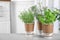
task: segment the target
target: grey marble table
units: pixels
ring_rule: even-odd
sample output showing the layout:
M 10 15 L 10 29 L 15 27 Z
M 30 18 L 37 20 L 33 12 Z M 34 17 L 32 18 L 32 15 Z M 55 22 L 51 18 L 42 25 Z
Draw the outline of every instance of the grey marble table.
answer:
M 56 34 L 52 36 L 54 37 L 46 37 L 46 38 L 42 36 L 38 35 L 31 35 L 19 34 L 0 34 L 0 40 L 60 40 L 60 34 Z

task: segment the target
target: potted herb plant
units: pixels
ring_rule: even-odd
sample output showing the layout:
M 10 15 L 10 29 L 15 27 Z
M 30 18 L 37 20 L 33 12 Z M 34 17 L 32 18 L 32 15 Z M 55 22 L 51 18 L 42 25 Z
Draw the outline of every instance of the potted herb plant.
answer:
M 60 14 L 58 14 L 59 26 L 59 31 L 60 29 Z
M 60 9 L 55 8 L 57 13 L 58 13 L 56 17 L 59 23 L 58 26 L 59 24 L 59 31 L 60 29 Z
M 40 36 L 42 32 L 42 23 L 40 22 L 38 17 L 36 17 L 42 14 L 39 13 L 41 9 L 38 9 L 36 5 L 35 5 L 31 7 L 31 9 L 33 12 L 37 20 L 37 25 Z
M 25 24 L 25 28 L 27 33 L 29 34 L 33 33 L 34 29 L 34 15 L 32 11 L 30 10 L 26 11 L 24 11 L 20 13 L 19 17 Z
M 45 7 L 43 11 L 44 13 L 45 14 L 38 16 L 39 21 L 42 23 L 42 27 L 44 36 L 51 36 L 53 33 L 53 24 L 56 20 L 56 17 L 58 13 L 56 10 L 53 10 L 46 8 Z
M 40 20 L 39 19 L 41 18 L 38 18 L 42 15 L 38 14 L 37 13 L 36 19 L 39 21 L 37 23 L 39 32 L 42 33 L 42 24 Z

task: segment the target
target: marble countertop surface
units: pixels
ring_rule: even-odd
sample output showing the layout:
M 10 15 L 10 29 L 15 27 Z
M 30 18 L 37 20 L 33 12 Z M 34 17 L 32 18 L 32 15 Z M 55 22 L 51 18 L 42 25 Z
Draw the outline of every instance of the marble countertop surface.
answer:
M 20 34 L 0 34 L 0 40 L 60 40 L 60 34 L 55 34 L 51 37 L 45 37 L 38 35 L 32 35 Z

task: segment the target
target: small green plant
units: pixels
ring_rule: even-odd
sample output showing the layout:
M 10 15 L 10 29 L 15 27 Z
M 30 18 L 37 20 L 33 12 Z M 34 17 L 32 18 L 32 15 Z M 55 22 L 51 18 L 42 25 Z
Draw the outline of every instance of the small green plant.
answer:
M 34 15 L 32 11 L 30 10 L 26 11 L 24 11 L 20 13 L 19 18 L 25 23 L 33 23 L 34 21 Z
M 35 16 L 37 16 L 37 14 L 41 14 L 42 12 L 41 5 L 42 4 L 38 3 L 39 7 L 36 6 L 38 5 L 33 5 L 30 9 L 33 11 Z
M 37 18 L 42 24 L 50 24 L 54 22 L 55 21 L 56 21 L 58 13 L 59 13 L 58 10 L 54 9 L 56 10 L 47 9 L 49 8 L 44 8 L 43 12 L 45 13 L 42 15 L 38 15 Z
M 36 5 L 35 5 L 31 7 L 31 10 L 34 12 L 38 11 L 37 10 L 37 9 Z
M 36 16 L 38 12 L 37 13 L 38 10 L 36 5 L 35 5 L 31 7 L 30 6 L 31 11 L 35 14 L 33 15 Z

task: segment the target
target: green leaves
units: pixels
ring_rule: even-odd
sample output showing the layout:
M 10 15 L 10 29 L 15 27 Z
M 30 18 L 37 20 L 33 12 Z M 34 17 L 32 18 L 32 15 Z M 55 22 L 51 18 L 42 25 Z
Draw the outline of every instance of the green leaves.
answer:
M 20 19 L 25 23 L 33 23 L 34 19 L 34 16 L 31 10 L 27 10 L 29 11 L 23 11 L 19 16 Z
M 54 13 L 58 13 L 56 16 L 59 21 L 60 21 L 60 9 L 58 9 L 54 10 L 57 12 Z
M 54 20 L 55 22 L 57 18 L 60 22 L 60 13 L 59 15 L 60 11 L 60 10 L 55 8 L 54 10 L 48 9 L 47 7 L 43 8 L 43 11 L 41 8 L 41 11 L 38 11 L 38 8 L 35 6 L 37 5 L 33 6 L 30 8 L 31 10 L 21 12 L 21 15 L 20 13 L 19 18 L 25 23 L 33 23 L 34 21 L 34 17 L 35 15 L 38 20 L 39 21 L 43 24 L 49 24 L 54 22 Z
M 44 14 L 45 15 L 41 15 L 41 14 L 37 16 L 37 19 L 43 24 L 49 24 L 54 22 L 55 20 L 56 22 L 56 16 L 59 12 L 54 10 L 48 9 L 47 8 L 43 10 Z
M 35 5 L 31 7 L 31 10 L 35 12 L 36 12 L 37 8 L 36 9 L 36 5 Z
M 58 14 L 58 19 L 60 22 L 60 14 Z

